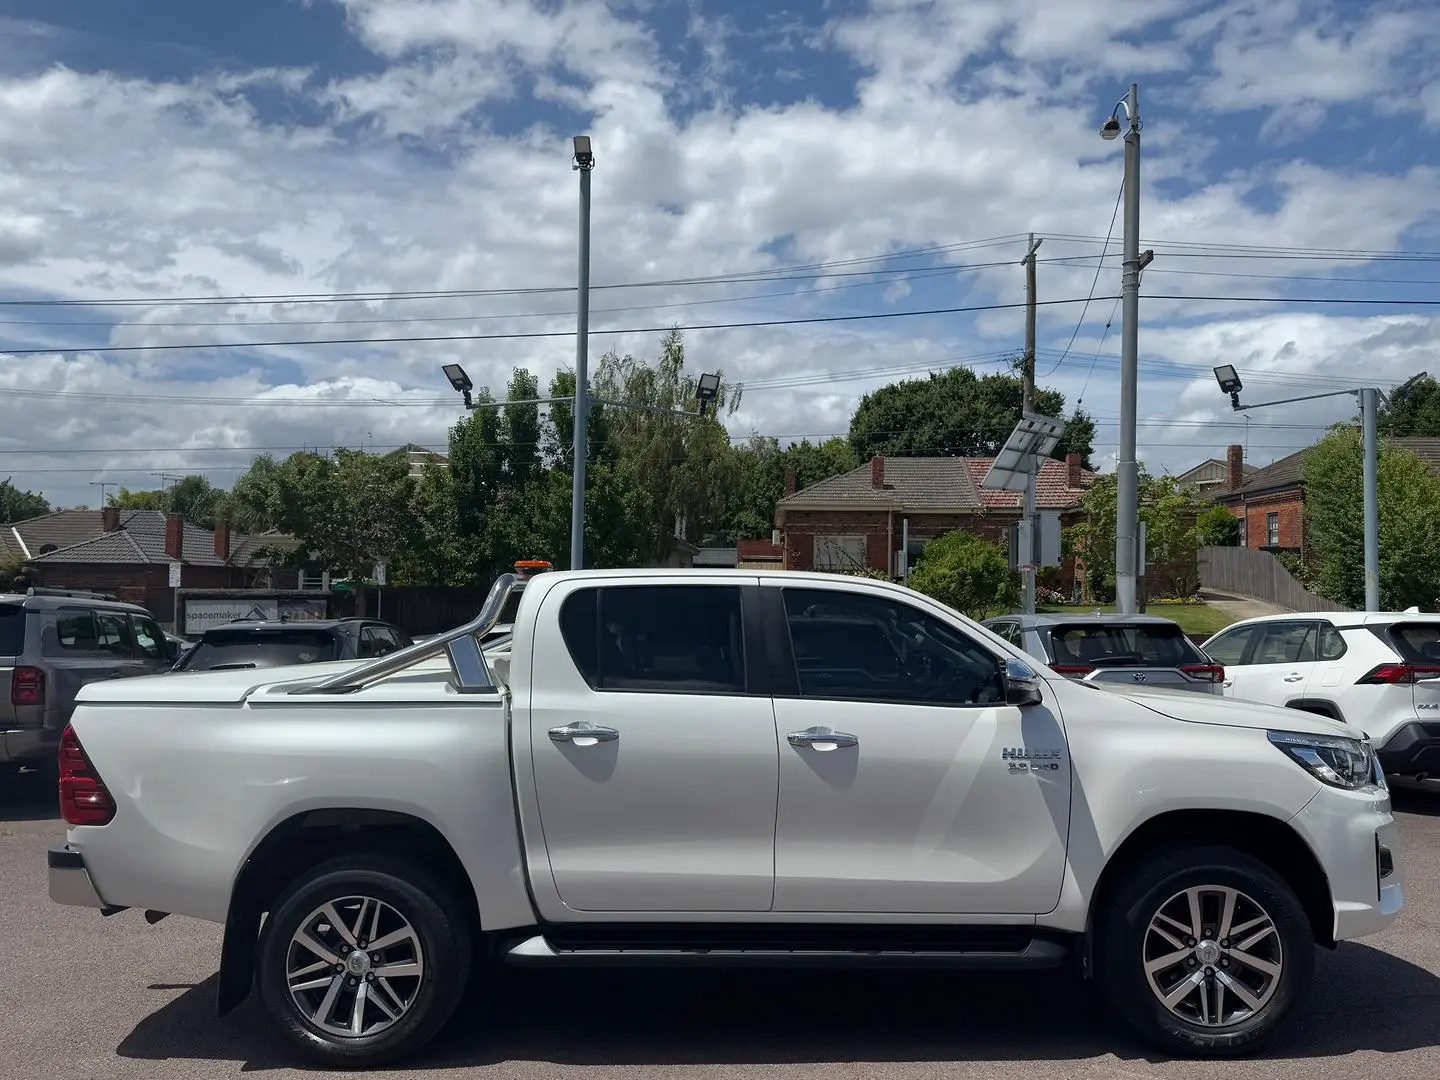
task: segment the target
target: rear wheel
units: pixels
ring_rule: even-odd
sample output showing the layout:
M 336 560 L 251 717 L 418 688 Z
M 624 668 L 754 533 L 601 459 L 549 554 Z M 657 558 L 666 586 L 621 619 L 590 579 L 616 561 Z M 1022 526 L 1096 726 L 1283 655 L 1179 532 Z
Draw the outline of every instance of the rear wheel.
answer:
M 1290 1012 L 1307 995 L 1313 973 L 1314 941 L 1305 909 L 1293 890 L 1263 863 L 1238 850 L 1220 846 L 1190 847 L 1160 855 L 1133 871 L 1112 896 L 1103 914 L 1097 962 L 1101 984 L 1118 1011 L 1148 1040 L 1168 1052 L 1212 1056 L 1232 1056 L 1255 1051 L 1274 1036 Z
M 280 1030 L 308 1059 L 325 1065 L 353 1067 L 385 1063 L 415 1051 L 431 1039 L 452 1014 L 469 980 L 471 937 L 465 914 L 451 892 L 417 868 L 379 855 L 346 857 L 322 864 L 289 886 L 276 904 L 262 936 L 257 976 L 261 1001 Z

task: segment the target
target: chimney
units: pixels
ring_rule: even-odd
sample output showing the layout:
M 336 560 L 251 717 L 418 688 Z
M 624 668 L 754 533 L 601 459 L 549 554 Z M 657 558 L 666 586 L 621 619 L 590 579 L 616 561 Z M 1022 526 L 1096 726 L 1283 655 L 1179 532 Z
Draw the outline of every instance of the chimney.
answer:
M 1244 478 L 1244 449 L 1242 445 L 1232 444 L 1227 447 L 1227 486 L 1230 491 L 1236 490 L 1242 485 Z
M 231 540 L 230 525 L 228 521 L 221 520 L 216 522 L 213 539 L 215 556 L 223 562 L 229 562 L 231 551 Z
M 101 509 L 102 521 L 102 528 L 103 532 L 108 533 L 118 531 L 120 527 L 119 516 L 120 508 L 117 506 L 106 506 Z
M 1065 460 L 1067 471 L 1067 487 L 1071 489 L 1080 489 L 1083 485 L 1083 454 L 1071 452 L 1067 454 Z
M 795 495 L 797 488 L 797 470 L 793 467 L 788 467 L 785 471 L 785 475 L 784 479 L 786 496 Z
M 165 530 L 165 552 L 170 558 L 183 561 L 184 519 L 180 516 L 167 514 Z
M 881 489 L 885 486 L 884 475 L 884 458 L 878 455 L 871 458 L 870 462 L 871 480 L 872 488 Z

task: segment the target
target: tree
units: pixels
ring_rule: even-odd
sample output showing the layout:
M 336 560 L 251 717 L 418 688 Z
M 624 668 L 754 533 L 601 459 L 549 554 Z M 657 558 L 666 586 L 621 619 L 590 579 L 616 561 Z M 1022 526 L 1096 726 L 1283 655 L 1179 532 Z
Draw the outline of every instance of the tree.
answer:
M 299 539 L 298 549 L 283 555 L 289 563 L 329 572 L 356 582 L 357 609 L 363 611 L 363 584 L 379 560 L 395 561 L 403 557 L 412 528 L 410 509 L 413 486 L 404 458 L 372 455 L 363 451 L 337 448 L 329 458 L 307 452 L 295 453 L 266 473 L 265 512 L 276 528 Z
M 1199 515 L 1196 522 L 1197 540 L 1199 544 L 1207 546 L 1238 546 L 1240 539 L 1240 521 L 1230 509 L 1222 505 L 1216 505 Z
M 797 490 L 858 467 L 861 463 L 847 440 L 837 436 L 817 445 L 805 440 L 782 449 L 775 438 L 756 434 L 745 444 L 733 449 L 738 474 L 723 529 L 716 539 L 731 545 L 741 539 L 768 537 L 774 526 L 775 505 L 785 495 L 785 476 L 788 469 L 795 468 Z
M 1138 472 L 1139 517 L 1146 527 L 1146 566 L 1170 572 L 1175 593 L 1188 596 L 1198 583 L 1194 577 L 1198 539 L 1198 510 L 1193 493 L 1169 476 L 1151 476 L 1141 467 Z M 1098 478 L 1079 500 L 1086 519 L 1065 531 L 1067 553 L 1080 557 L 1084 564 L 1086 582 L 1093 593 L 1109 597 L 1115 589 L 1115 560 L 1118 483 L 1116 474 L 1103 474 Z
M 991 456 L 998 451 L 1020 418 L 1024 385 L 1018 376 L 997 373 L 978 378 L 969 368 L 958 367 L 923 378 L 898 381 L 864 396 L 853 415 L 848 436 L 853 449 L 862 461 L 874 455 L 951 456 Z M 1062 460 L 1071 452 L 1079 452 L 1089 468 L 1095 432 L 1093 419 L 1078 410 L 1067 422 L 1067 431 L 1051 456 Z M 1058 390 L 1036 388 L 1034 410 L 1050 416 L 1061 416 L 1066 399 Z
M 107 505 L 134 510 L 156 510 L 180 515 L 187 521 L 204 528 L 213 528 L 218 514 L 227 503 L 226 493 L 213 485 L 204 475 L 191 474 L 181 478 L 168 488 L 156 491 L 133 491 L 122 486 L 118 493 L 107 498 Z
M 53 512 L 52 508 L 46 499 L 39 493 L 21 489 L 14 485 L 11 477 L 0 482 L 0 523 L 13 523 Z
M 1382 609 L 1399 610 L 1414 605 L 1433 610 L 1440 598 L 1440 493 L 1440 481 L 1412 452 L 1381 442 L 1377 471 L 1380 530 L 1380 597 Z M 1324 597 L 1351 608 L 1363 610 L 1365 597 L 1363 570 L 1363 455 L 1359 433 L 1348 427 L 1335 430 L 1308 451 L 1303 462 L 1306 494 L 1305 527 L 1316 586 Z
M 1011 569 L 1006 551 L 998 544 L 962 531 L 954 531 L 942 535 L 928 544 L 911 577 L 910 583 L 913 588 L 977 620 L 1017 609 L 1020 593 L 1019 573 Z
M 1424 375 L 1402 395 L 1393 396 L 1390 401 L 1379 409 L 1377 416 L 1377 430 L 1381 437 L 1440 437 L 1440 382 L 1430 375 Z

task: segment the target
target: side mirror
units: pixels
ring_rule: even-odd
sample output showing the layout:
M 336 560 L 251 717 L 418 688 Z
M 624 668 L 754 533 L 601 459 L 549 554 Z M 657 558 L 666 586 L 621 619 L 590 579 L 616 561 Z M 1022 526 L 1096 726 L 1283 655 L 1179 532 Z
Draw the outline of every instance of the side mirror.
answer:
M 1003 662 L 1006 704 L 1024 707 L 1041 704 L 1043 700 L 1040 678 L 1034 670 L 1017 659 L 1008 658 Z

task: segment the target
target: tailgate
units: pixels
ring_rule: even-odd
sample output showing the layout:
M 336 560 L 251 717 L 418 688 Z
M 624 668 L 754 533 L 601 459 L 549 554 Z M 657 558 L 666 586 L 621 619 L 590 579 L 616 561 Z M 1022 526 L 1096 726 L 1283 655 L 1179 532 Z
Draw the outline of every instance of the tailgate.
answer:
M 25 636 L 25 611 L 22 606 L 12 603 L 0 603 L 0 728 L 13 726 L 16 722 L 16 710 L 12 698 L 13 670 L 19 656 L 23 652 Z
M 1422 719 L 1440 719 L 1440 620 L 1396 622 L 1385 628 L 1384 634 L 1409 669 L 1413 705 L 1416 716 Z

